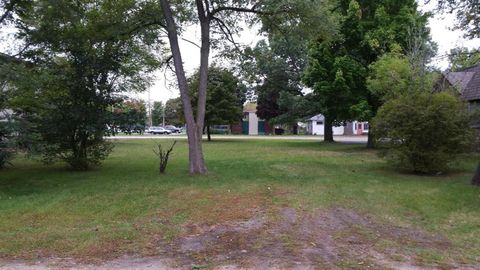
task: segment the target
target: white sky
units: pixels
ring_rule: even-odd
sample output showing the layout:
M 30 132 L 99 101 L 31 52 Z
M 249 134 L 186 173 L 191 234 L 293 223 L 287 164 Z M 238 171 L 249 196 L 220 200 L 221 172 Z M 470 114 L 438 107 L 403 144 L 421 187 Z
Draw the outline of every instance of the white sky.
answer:
M 446 69 L 448 66 L 448 60 L 446 56 L 450 51 L 452 49 L 458 47 L 480 48 L 480 39 L 476 39 L 468 40 L 463 38 L 464 32 L 457 30 L 451 30 L 452 26 L 455 24 L 456 18 L 454 14 L 445 13 L 436 15 L 428 21 L 431 32 L 432 40 L 438 44 L 438 51 L 437 56 L 432 60 L 432 65 L 441 69 Z M 431 1 L 431 3 L 427 5 L 420 4 L 420 9 L 425 12 L 432 11 L 437 1 Z M 418 1 L 422 3 L 422 0 Z
M 156 78 L 151 88 L 144 93 L 137 94 L 132 96 L 148 101 L 149 93 L 151 102 L 156 101 L 161 101 L 165 103 L 168 99 L 174 98 L 179 96 L 179 91 L 172 83 L 176 81 L 176 77 L 172 75 L 172 72 L 168 71 L 166 73 L 163 71 L 158 71 L 156 74 Z M 179 42 L 185 69 L 189 76 L 191 74 L 199 67 L 200 59 L 200 49 L 196 46 L 190 43 L 180 39 Z M 264 37 L 257 35 L 258 29 L 250 29 L 244 26 L 244 30 L 234 40 L 241 45 L 253 46 Z M 189 27 L 182 37 L 188 40 L 200 44 L 200 27 Z M 215 51 L 211 51 L 210 64 L 215 58 Z
M 433 41 L 438 44 L 438 55 L 431 64 L 443 70 L 449 66 L 445 56 L 453 48 L 457 47 L 480 48 L 480 39 L 470 40 L 463 39 L 463 32 L 456 30 L 454 31 L 450 29 L 455 24 L 455 16 L 452 14 L 442 14 L 430 19 L 429 24 Z M 151 102 L 156 101 L 161 101 L 166 102 L 168 99 L 178 97 L 179 94 L 177 89 L 171 85 L 176 79 L 170 72 L 164 73 L 159 71 L 155 75 L 155 79 L 151 87 L 145 93 L 137 94 L 132 94 L 132 97 L 140 98 L 148 102 L 149 92 Z M 185 41 L 180 41 L 180 45 L 185 68 L 188 73 L 191 73 L 198 67 L 200 58 L 199 52 L 199 48 Z M 243 44 L 250 45 L 254 45 L 261 37 L 257 36 L 257 29 L 247 29 L 235 40 Z M 195 41 L 198 45 L 200 36 L 198 27 L 191 27 L 183 34 L 187 40 Z M 0 51 L 5 51 L 11 41 L 5 40 L 5 35 L 13 31 L 4 28 L 3 33 L 0 33 Z M 431 11 L 435 5 L 435 1 L 431 1 L 429 5 L 420 5 L 422 11 Z M 425 0 L 418 0 L 419 3 Z

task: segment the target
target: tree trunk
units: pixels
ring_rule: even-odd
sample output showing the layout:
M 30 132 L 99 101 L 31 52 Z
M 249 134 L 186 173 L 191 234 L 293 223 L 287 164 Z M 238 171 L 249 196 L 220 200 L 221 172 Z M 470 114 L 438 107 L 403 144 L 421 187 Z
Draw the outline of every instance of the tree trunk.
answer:
M 207 133 L 208 141 L 212 141 L 211 140 L 210 125 L 207 125 L 206 129 L 207 127 Z
M 297 123 L 293 124 L 292 131 L 292 132 L 294 135 L 298 135 L 298 125 Z
M 183 65 L 183 62 L 179 46 L 177 30 L 170 5 L 169 0 L 160 0 L 160 3 L 165 20 L 167 32 L 171 50 L 177 79 L 184 111 L 184 115 L 187 127 L 187 134 L 189 149 L 189 171 L 191 175 L 200 174 L 207 174 L 207 169 L 204 160 L 202 146 L 202 137 L 203 121 L 205 109 L 205 102 L 201 96 L 206 94 L 206 86 L 204 90 L 201 86 L 199 92 L 199 97 L 198 112 L 203 115 L 197 115 L 197 119 L 202 118 L 201 122 L 195 122 L 194 116 L 188 89 L 188 85 Z M 201 54 L 203 66 L 205 65 L 204 54 L 207 53 L 207 71 L 208 69 L 208 50 L 203 50 L 204 41 L 202 40 L 202 49 Z M 208 75 L 201 69 L 200 74 Z M 204 34 L 203 25 L 202 23 L 202 39 Z
M 368 149 L 374 149 L 375 147 L 375 140 L 370 128 L 368 135 L 367 146 Z
M 327 142 L 334 142 L 333 135 L 333 121 L 330 119 L 326 117 L 325 116 L 324 127 L 324 141 Z
M 480 186 L 480 161 L 479 164 L 478 164 L 476 172 L 472 179 L 472 185 Z

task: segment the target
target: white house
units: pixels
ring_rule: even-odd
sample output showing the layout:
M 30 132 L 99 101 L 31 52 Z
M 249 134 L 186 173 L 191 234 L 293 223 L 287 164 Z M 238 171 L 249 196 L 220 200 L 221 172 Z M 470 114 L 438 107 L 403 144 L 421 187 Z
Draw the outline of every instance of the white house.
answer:
M 333 126 L 333 135 L 363 135 L 368 133 L 369 129 L 369 122 L 364 122 L 355 121 L 351 122 L 347 122 L 344 126 Z M 314 116 L 306 121 L 306 130 L 307 134 L 316 135 L 324 135 L 325 119 L 323 115 L 319 114 Z
M 232 133 L 236 134 L 255 135 L 263 135 L 267 134 L 271 131 L 268 124 L 265 120 L 259 119 L 256 113 L 257 109 L 256 110 L 257 104 L 255 103 L 246 103 L 243 108 L 244 116 L 240 125 L 236 125 L 232 127 Z
M 345 129 L 344 135 L 363 135 L 368 134 L 369 130 L 369 124 L 368 122 L 364 122 L 355 121 L 351 122 L 347 122 Z
M 324 135 L 325 119 L 325 118 L 322 114 L 318 114 L 307 120 L 306 131 L 308 134 L 317 135 Z M 333 134 L 336 135 L 344 135 L 344 126 L 340 126 L 336 127 L 333 127 Z

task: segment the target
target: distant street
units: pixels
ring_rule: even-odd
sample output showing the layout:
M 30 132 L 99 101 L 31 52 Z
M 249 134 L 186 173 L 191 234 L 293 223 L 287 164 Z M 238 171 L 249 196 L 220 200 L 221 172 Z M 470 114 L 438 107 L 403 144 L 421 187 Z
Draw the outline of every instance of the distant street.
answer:
M 256 135 L 258 136 L 250 135 L 211 135 L 212 139 L 243 140 L 247 139 L 250 140 L 308 140 L 323 141 L 323 136 L 303 135 L 262 135 Z M 187 139 L 187 136 L 185 134 L 177 135 L 152 135 L 148 134 L 146 135 L 120 135 L 108 137 L 108 139 L 118 140 L 133 139 Z M 334 140 L 338 142 L 347 143 L 358 144 L 362 144 L 367 142 L 367 136 L 334 136 Z M 207 135 L 204 135 L 203 139 L 207 139 Z

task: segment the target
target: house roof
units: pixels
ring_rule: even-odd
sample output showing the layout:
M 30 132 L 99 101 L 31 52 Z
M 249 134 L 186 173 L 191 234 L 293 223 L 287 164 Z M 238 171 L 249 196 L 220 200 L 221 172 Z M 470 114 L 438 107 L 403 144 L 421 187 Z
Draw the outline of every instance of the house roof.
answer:
M 474 72 L 452 72 L 445 74 L 446 79 L 454 86 L 459 88 L 460 89 L 465 89 L 468 85 L 468 84 L 471 80 L 473 78 Z
M 306 120 L 309 121 L 324 121 L 325 117 L 321 114 L 317 114 L 319 115 L 316 115 Z
M 457 72 L 451 72 L 444 74 L 444 77 L 451 85 L 456 87 L 460 91 L 462 99 L 469 101 L 480 100 L 480 64 L 475 65 Z
M 251 103 L 247 103 L 244 105 L 243 112 L 250 112 L 255 113 L 257 110 L 257 103 L 253 103 L 253 102 Z

